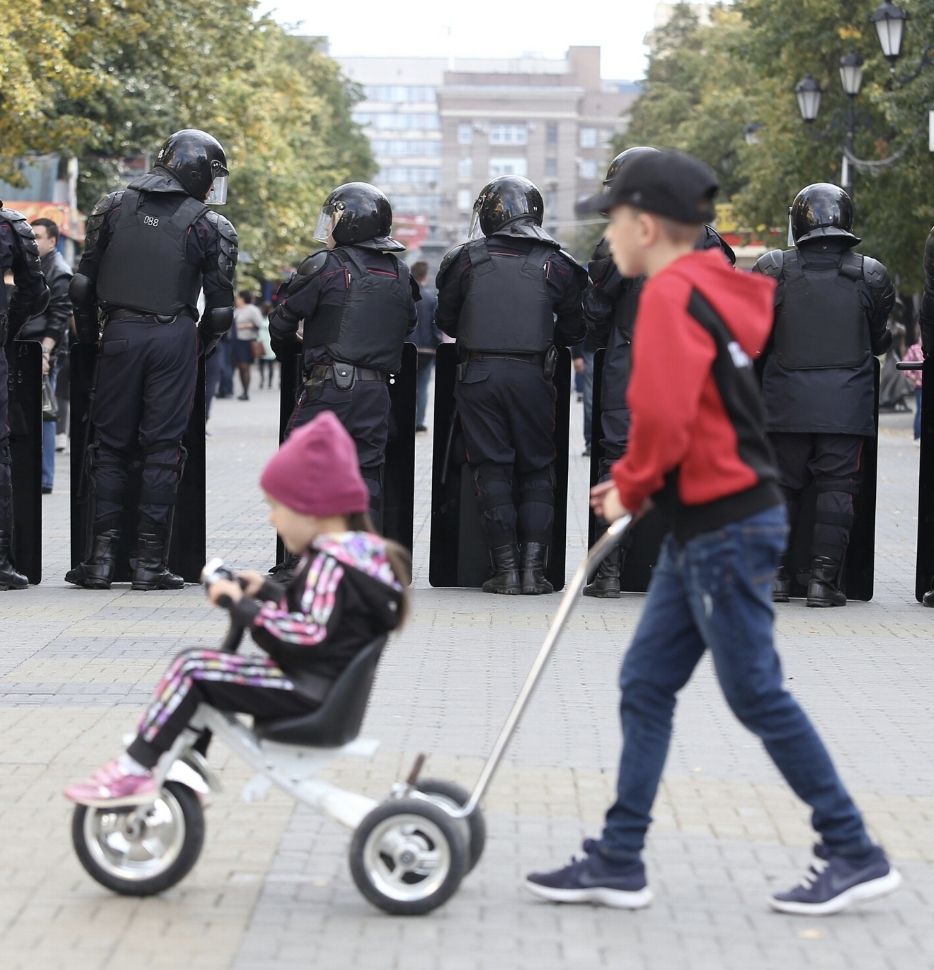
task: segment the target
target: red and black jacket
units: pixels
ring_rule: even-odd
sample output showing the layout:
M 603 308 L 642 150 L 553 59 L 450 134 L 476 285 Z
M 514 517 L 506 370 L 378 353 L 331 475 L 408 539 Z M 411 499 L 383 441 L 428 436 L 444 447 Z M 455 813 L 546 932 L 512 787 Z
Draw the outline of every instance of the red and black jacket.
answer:
M 782 502 L 753 366 L 772 329 L 774 282 L 765 277 L 735 272 L 719 251 L 696 251 L 680 258 L 646 282 L 640 300 L 633 345 L 633 369 L 627 396 L 632 418 L 628 452 L 611 470 L 625 508 L 638 511 L 649 497 L 672 520 L 675 537 L 680 541 L 750 516 Z

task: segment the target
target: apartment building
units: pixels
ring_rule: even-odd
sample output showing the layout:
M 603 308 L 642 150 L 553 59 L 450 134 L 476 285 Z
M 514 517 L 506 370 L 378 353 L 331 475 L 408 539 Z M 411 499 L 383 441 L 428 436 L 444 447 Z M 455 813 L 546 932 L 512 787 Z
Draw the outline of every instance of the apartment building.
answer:
M 398 231 L 411 248 L 442 249 L 464 238 L 474 199 L 486 183 L 500 174 L 526 175 L 540 188 L 545 200 L 546 226 L 558 236 L 571 234 L 576 224 L 573 210 L 576 199 L 594 192 L 605 174 L 611 136 L 626 129 L 625 113 L 639 92 L 635 83 L 602 80 L 599 47 L 571 47 L 565 58 L 524 57 L 512 59 L 378 58 L 337 57 L 348 77 L 362 85 L 366 100 L 357 106 L 354 117 L 364 128 L 380 167 L 375 182 L 392 200 Z

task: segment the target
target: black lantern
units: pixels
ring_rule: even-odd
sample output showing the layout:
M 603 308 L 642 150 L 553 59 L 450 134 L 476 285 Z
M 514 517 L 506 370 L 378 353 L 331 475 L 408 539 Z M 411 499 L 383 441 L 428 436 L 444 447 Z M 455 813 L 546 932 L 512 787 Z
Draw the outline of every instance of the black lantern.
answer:
M 861 85 L 863 59 L 852 50 L 840 60 L 840 74 L 843 87 L 846 94 L 851 97 L 856 96 L 859 92 Z
M 874 23 L 876 28 L 883 54 L 889 62 L 891 71 L 895 70 L 895 63 L 901 52 L 901 47 L 905 23 L 910 14 L 889 0 L 885 0 L 870 17 L 870 21 Z
M 802 119 L 808 123 L 814 122 L 819 112 L 822 90 L 820 86 L 808 73 L 805 78 L 796 85 L 794 89 Z

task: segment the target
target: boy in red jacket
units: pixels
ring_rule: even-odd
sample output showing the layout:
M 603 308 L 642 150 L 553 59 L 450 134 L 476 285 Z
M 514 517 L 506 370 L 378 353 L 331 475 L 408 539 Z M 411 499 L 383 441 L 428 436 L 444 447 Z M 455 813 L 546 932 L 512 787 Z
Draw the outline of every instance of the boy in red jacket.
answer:
M 758 737 L 794 792 L 813 809 L 812 822 L 820 836 L 809 871 L 798 886 L 770 897 L 770 905 L 781 912 L 823 915 L 896 890 L 902 880 L 879 846 L 874 845 L 819 736 L 795 699 L 785 689 L 773 638 L 772 580 L 786 541 L 787 520 L 766 435 L 752 360 L 761 352 L 772 326 L 773 283 L 766 277 L 735 273 L 719 251 L 693 251 L 703 224 L 714 219 L 715 178 L 708 167 L 688 156 L 666 152 L 636 156 L 622 167 L 608 191 L 582 204 L 577 211 L 609 213 L 606 234 L 617 268 L 624 277 L 646 276 L 634 332 L 633 367 L 628 393 L 632 421 L 628 453 L 613 466 L 611 480 L 593 488 L 591 504 L 609 522 L 654 503 L 673 523 L 654 571 L 644 610 L 621 671 L 623 745 L 615 804 L 608 810 L 602 838 L 584 841 L 585 857 L 556 872 L 530 874 L 524 884 L 534 895 L 557 902 L 596 902 L 620 908 L 641 908 L 652 902 L 641 854 L 668 749 L 676 698 L 707 649 L 733 714 Z

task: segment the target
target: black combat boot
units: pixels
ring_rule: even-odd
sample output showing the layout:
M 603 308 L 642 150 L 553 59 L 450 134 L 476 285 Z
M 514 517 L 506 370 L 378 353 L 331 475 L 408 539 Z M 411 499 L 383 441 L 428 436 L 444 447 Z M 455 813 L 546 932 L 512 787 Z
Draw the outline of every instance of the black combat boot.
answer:
M 618 550 L 614 549 L 601 563 L 596 575 L 591 583 L 585 586 L 582 595 L 599 598 L 620 598 L 620 559 Z
M 132 579 L 132 590 L 170 590 L 184 588 L 184 579 L 168 570 L 166 562 L 166 541 L 164 537 L 151 533 L 139 533 L 135 567 Z
M 784 566 L 780 566 L 773 582 L 773 591 L 772 596 L 773 602 L 782 603 L 789 602 L 791 587 L 791 578 Z
M 295 570 L 299 562 L 300 557 L 292 553 L 286 552 L 283 562 L 278 563 L 269 570 L 269 575 L 275 582 L 286 586 L 290 583 L 294 576 Z
M 0 591 L 12 589 L 25 589 L 28 585 L 27 577 L 18 572 L 13 565 L 11 558 L 11 551 L 12 537 L 10 533 L 4 530 L 0 530 Z
M 493 566 L 493 576 L 482 585 L 482 592 L 510 595 L 519 595 L 522 591 L 519 573 L 519 560 L 518 547 L 515 543 L 494 547 L 490 549 Z
M 522 543 L 521 559 L 521 591 L 523 595 L 553 594 L 553 585 L 544 577 L 544 568 L 548 547 L 545 543 L 531 542 Z
M 928 607 L 934 607 L 934 581 L 932 581 L 931 588 L 927 592 L 923 594 L 922 601 L 923 606 Z
M 66 573 L 65 580 L 78 586 L 89 589 L 110 589 L 113 579 L 116 555 L 121 535 L 120 529 L 111 529 L 94 534 L 90 554 L 86 560 Z
M 807 607 L 821 607 L 846 606 L 846 594 L 839 588 L 838 579 L 841 561 L 824 556 L 819 556 L 812 559 L 810 576 L 807 589 Z

